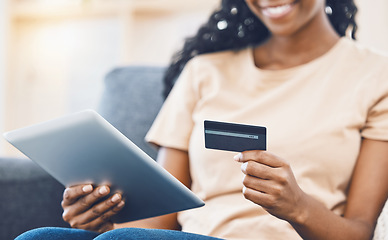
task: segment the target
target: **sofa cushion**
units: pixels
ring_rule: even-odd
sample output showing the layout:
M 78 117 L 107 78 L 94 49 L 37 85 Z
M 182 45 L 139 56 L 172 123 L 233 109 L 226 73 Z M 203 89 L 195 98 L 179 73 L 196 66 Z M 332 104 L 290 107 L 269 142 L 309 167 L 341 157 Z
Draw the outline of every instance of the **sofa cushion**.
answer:
M 132 66 L 128 67 L 117 68 L 108 73 L 105 79 L 105 87 L 98 110 L 101 115 L 120 131 L 154 159 L 157 154 L 157 150 L 144 141 L 144 137 L 151 125 L 164 101 L 162 94 L 162 90 L 163 86 L 162 79 L 165 69 L 164 67 L 146 66 Z

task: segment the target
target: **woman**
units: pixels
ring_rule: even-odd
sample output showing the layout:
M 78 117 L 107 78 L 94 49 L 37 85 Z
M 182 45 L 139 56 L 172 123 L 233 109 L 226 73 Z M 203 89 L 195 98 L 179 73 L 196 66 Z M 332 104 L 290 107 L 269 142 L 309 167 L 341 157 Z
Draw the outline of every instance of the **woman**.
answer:
M 125 224 L 114 224 L 109 219 L 125 205 L 119 193 L 102 202 L 97 201 L 108 195 L 110 190 L 107 186 L 78 185 L 65 190 L 62 205 L 64 209 L 63 218 L 75 228 L 90 230 L 62 229 L 37 229 L 19 237 L 42 238 L 56 236 L 83 239 L 208 239 L 214 238 L 234 239 L 371 239 L 375 224 L 388 195 L 388 82 L 387 59 L 343 37 L 349 30 L 354 38 L 356 27 L 354 16 L 356 9 L 352 1 L 295 0 L 231 0 L 223 1 L 222 8 L 212 15 L 208 23 L 201 28 L 196 37 L 187 40 L 183 51 L 176 56 L 166 75 L 166 102 L 146 137 L 148 141 L 159 146 L 158 162 L 205 201 L 206 205 L 201 208 Z M 206 119 L 266 126 L 268 130 L 268 151 L 247 151 L 236 155 L 229 152 L 205 149 L 203 142 L 203 121 Z M 183 230 L 183 231 L 148 230 L 143 228 Z M 170 90 L 179 74 L 179 79 L 169 95 Z

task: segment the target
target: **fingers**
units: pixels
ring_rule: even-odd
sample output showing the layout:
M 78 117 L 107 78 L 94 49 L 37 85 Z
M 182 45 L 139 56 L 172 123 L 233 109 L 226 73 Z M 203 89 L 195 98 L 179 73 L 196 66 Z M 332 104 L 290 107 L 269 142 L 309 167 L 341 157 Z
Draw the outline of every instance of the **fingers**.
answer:
M 102 186 L 98 187 L 91 193 L 79 199 L 80 200 L 76 202 L 79 206 L 81 211 L 83 211 L 90 208 L 90 206 L 91 206 L 105 197 L 110 193 L 110 188 L 106 186 Z
M 254 177 L 253 176 L 245 175 L 243 179 L 243 186 L 259 192 L 266 193 L 271 193 L 273 192 L 274 182 L 270 180 L 265 180 Z
M 98 229 L 94 231 L 103 232 L 110 230 L 109 227 L 113 227 L 113 223 L 111 226 L 110 222 L 111 223 L 110 219 L 120 211 L 124 206 L 124 201 L 122 201 L 114 207 L 100 215 L 100 216 L 89 222 L 85 225 L 84 224 L 84 228 L 94 229 Z M 108 226 L 108 230 L 107 228 Z
M 246 151 L 242 153 L 237 154 L 234 158 L 237 162 L 239 162 L 243 163 L 249 161 L 254 161 L 274 168 L 281 167 L 285 165 L 287 165 L 286 161 L 280 158 L 269 152 L 265 151 L 255 150 L 251 150 L 253 151 Z
M 62 206 L 64 210 L 64 215 L 74 216 L 84 212 L 91 208 L 92 206 L 110 193 L 109 187 L 105 186 L 95 188 L 92 192 L 87 193 L 83 193 L 82 188 L 84 187 L 80 186 L 80 187 L 76 186 L 76 187 L 67 188 L 64 194 L 64 198 L 62 202 Z
M 236 161 L 243 163 L 240 168 L 244 174 L 243 183 L 243 194 L 246 199 L 261 206 L 272 215 L 284 220 L 293 219 L 303 210 L 304 206 L 300 204 L 305 195 L 298 185 L 291 168 L 290 164 L 278 157 L 270 153 L 261 151 L 247 151 L 235 156 Z
M 89 209 L 84 214 L 80 215 L 80 216 L 79 220 L 84 223 L 87 222 L 91 222 L 97 219 L 101 219 L 101 220 L 106 222 L 108 220 L 114 215 L 118 213 L 124 206 L 124 201 L 122 201 L 122 199 L 121 195 L 116 193 L 111 197 L 110 198 L 95 205 Z
M 93 186 L 89 184 L 87 185 L 79 185 L 71 187 L 66 188 L 63 194 L 63 197 L 62 206 L 65 205 L 70 205 L 77 201 L 80 197 L 84 196 L 92 192 L 93 190 Z
M 261 192 L 248 188 L 244 186 L 243 190 L 243 194 L 246 199 L 251 201 L 261 206 L 262 207 L 267 210 L 276 207 L 276 202 L 272 195 Z
M 284 190 L 281 185 L 279 185 L 276 181 L 270 180 L 266 180 L 251 176 L 245 174 L 243 181 L 243 189 L 242 191 L 245 198 L 259 205 L 268 210 L 269 209 L 275 208 L 277 204 L 279 199 L 283 194 Z
M 113 226 L 111 223 L 110 219 L 115 215 L 124 207 L 125 203 L 121 198 L 121 194 L 116 194 L 111 197 L 95 205 L 83 213 L 73 217 L 68 221 L 71 227 L 94 231 L 103 232 L 111 229 L 105 229 Z
M 270 167 L 266 165 L 260 164 L 256 163 L 258 162 L 248 161 L 250 162 L 244 162 L 241 166 L 241 171 L 246 175 L 248 175 L 263 179 L 272 179 L 273 177 L 273 168 Z
M 121 194 L 117 193 L 104 200 L 110 192 L 109 186 L 101 186 L 93 189 L 92 185 L 80 185 L 78 186 L 70 187 L 65 190 L 62 203 L 63 210 L 63 219 L 73 227 L 95 231 L 102 231 L 105 229 L 112 228 L 113 224 L 111 223 L 110 218 L 118 213 L 123 208 L 125 204 L 122 198 Z
M 109 187 L 105 186 L 101 186 L 94 189 L 91 185 L 81 185 L 77 186 L 71 187 L 65 189 L 62 204 L 63 209 L 67 206 L 77 206 L 77 208 L 71 208 L 77 213 L 82 212 L 90 208 L 90 206 L 106 196 L 110 193 Z

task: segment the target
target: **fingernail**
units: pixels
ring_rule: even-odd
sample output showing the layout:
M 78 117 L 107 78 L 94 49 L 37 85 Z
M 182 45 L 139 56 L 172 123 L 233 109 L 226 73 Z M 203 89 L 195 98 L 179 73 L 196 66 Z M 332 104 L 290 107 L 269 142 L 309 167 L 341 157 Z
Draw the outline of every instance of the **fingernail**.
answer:
M 242 193 L 245 194 L 246 190 L 246 189 L 245 185 L 242 190 Z
M 238 154 L 234 156 L 234 160 L 236 161 L 240 161 L 242 156 L 241 152 L 240 154 L 239 152 Z
M 82 190 L 84 193 L 88 193 L 92 191 L 93 189 L 94 188 L 90 185 L 87 185 L 83 187 Z
M 114 203 L 119 201 L 120 199 L 120 195 L 119 194 L 115 194 L 112 198 L 111 201 Z
M 241 170 L 245 172 L 246 171 L 248 162 L 246 162 L 241 165 Z
M 103 195 L 109 192 L 108 191 L 108 190 L 106 186 L 104 186 L 100 188 L 99 191 L 100 194 Z
M 116 206 L 120 208 L 124 206 L 126 204 L 124 203 L 126 202 L 122 201 Z

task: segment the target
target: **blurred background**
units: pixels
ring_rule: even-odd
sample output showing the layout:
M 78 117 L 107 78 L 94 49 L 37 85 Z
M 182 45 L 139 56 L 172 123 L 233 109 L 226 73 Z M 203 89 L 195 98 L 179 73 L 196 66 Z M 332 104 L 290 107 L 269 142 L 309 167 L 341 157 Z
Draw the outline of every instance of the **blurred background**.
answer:
M 115 67 L 129 65 L 167 65 L 173 53 L 182 46 L 184 38 L 194 34 L 221 0 L 0 0 L 0 133 L 36 123 L 69 113 L 89 108 L 96 109 L 103 89 L 103 79 L 106 73 Z M 383 52 L 388 52 L 388 0 L 355 0 L 359 8 L 358 18 L 359 30 L 357 37 L 360 42 Z M 0 156 L 21 155 L 0 137 Z

